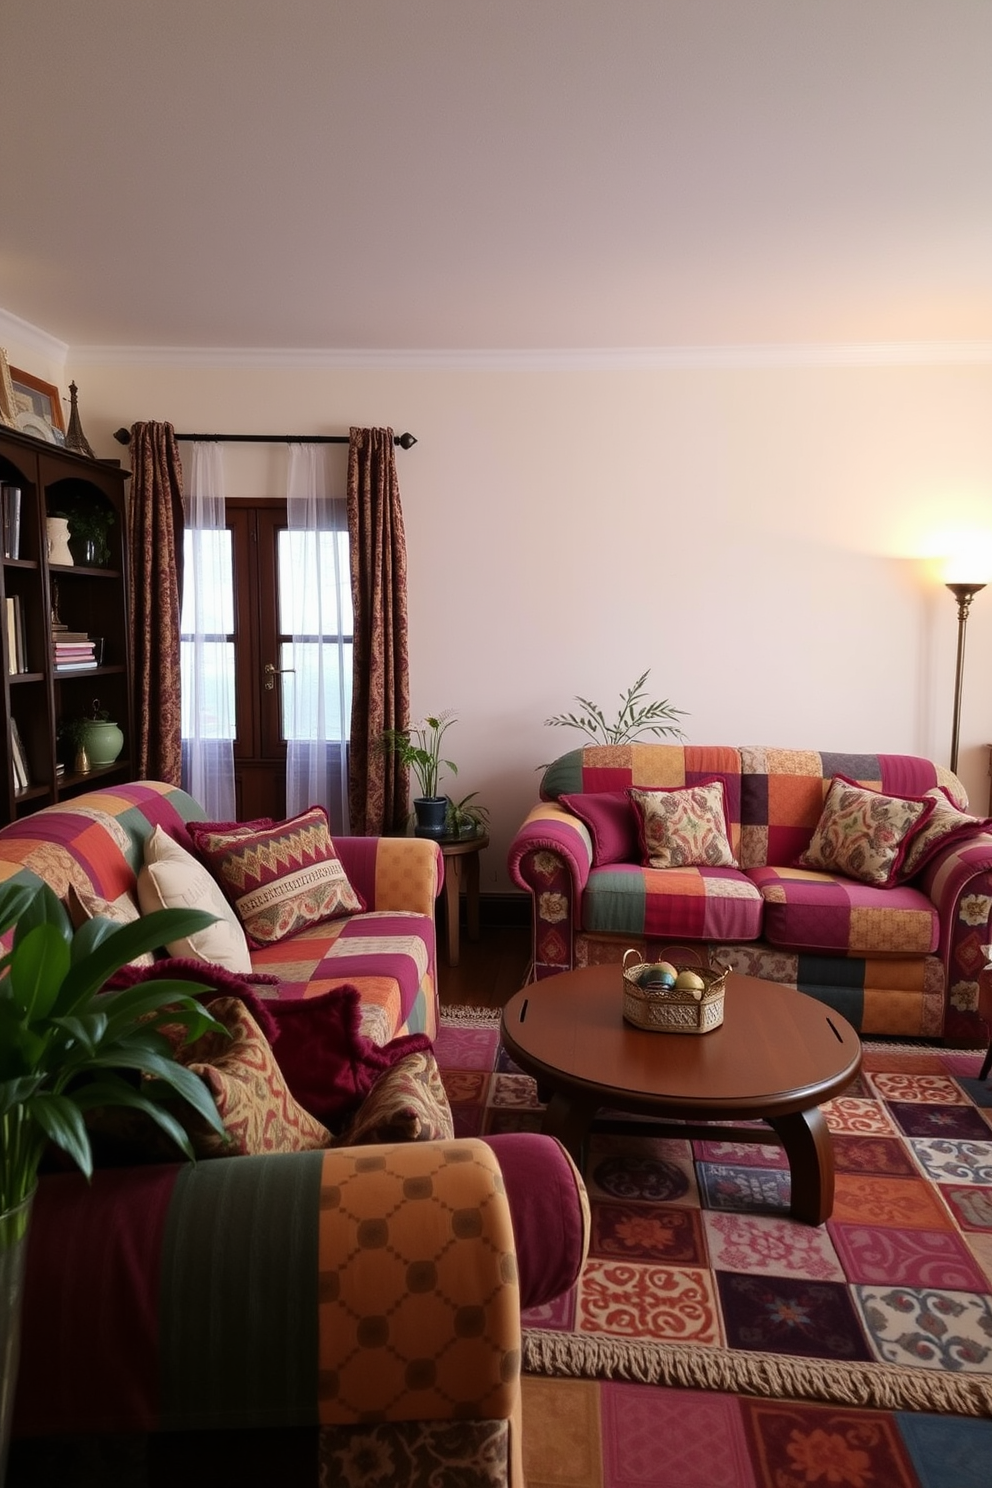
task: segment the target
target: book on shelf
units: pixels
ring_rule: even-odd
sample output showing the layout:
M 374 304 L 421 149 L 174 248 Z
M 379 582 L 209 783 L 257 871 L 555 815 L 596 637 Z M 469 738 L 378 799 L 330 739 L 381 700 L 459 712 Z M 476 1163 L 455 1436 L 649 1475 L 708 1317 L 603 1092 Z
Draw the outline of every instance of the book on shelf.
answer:
M 21 496 L 21 489 L 15 485 L 3 484 L 0 488 L 2 496 L 2 527 L 3 557 L 17 561 L 20 556 Z
M 14 783 L 15 789 L 24 789 L 31 783 L 27 767 L 27 759 L 17 723 L 15 718 L 11 715 L 10 727 L 11 757 Z
M 58 644 L 69 644 L 89 641 L 91 636 L 86 632 L 72 631 L 60 623 L 52 623 L 52 630 L 53 641 Z
M 13 674 L 25 672 L 27 668 L 22 602 L 19 595 L 6 597 L 6 617 L 8 652 L 8 673 Z
M 88 660 L 59 662 L 55 669 L 57 673 L 75 672 L 84 670 L 95 669 L 98 664 L 94 657 Z

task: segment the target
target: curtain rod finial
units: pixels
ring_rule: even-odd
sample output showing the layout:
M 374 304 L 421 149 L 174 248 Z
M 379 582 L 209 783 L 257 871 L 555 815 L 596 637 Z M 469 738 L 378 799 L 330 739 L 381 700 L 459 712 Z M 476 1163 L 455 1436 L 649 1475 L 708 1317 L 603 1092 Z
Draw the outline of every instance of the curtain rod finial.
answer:
M 114 439 L 123 445 L 129 445 L 130 441 L 130 431 L 123 427 L 114 432 Z
M 409 449 L 418 442 L 415 436 L 407 432 L 395 438 L 395 443 L 405 450 Z

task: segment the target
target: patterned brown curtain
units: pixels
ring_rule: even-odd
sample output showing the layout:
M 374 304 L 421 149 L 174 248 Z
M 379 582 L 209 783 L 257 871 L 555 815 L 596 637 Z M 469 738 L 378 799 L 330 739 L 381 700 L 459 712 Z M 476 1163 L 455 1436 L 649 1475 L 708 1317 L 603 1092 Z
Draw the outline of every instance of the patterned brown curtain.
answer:
M 128 522 L 130 573 L 130 641 L 134 680 L 137 744 L 137 777 L 158 780 L 177 786 L 181 785 L 180 636 L 184 518 L 182 467 L 172 424 L 138 423 L 131 427 L 130 451 L 132 472 Z
M 354 620 L 354 669 L 349 761 L 350 828 L 355 835 L 375 835 L 404 829 L 408 812 L 408 775 L 393 756 L 383 754 L 377 744 L 383 729 L 408 727 L 410 721 L 407 616 L 407 559 L 392 429 L 359 429 L 350 429 L 347 499 Z

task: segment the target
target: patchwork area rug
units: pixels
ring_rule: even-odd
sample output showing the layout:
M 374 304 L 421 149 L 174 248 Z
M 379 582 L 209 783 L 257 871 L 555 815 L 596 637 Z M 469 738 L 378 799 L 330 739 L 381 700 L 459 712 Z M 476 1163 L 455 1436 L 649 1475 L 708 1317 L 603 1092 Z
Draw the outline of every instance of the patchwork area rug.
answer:
M 590 1254 L 577 1287 L 554 1304 L 525 1314 L 525 1390 L 526 1437 L 529 1488 L 624 1488 L 655 1483 L 680 1488 L 790 1488 L 811 1484 L 882 1488 L 986 1488 L 992 1481 L 992 1082 L 978 1081 L 979 1053 L 867 1042 L 862 1073 L 843 1096 L 823 1107 L 834 1142 L 837 1170 L 834 1215 L 816 1229 L 789 1218 L 789 1169 L 779 1146 L 685 1140 L 673 1123 L 658 1123 L 652 1134 L 593 1135 L 585 1177 L 593 1209 Z M 498 1014 L 448 1008 L 435 1049 L 460 1135 L 539 1129 L 542 1111 L 533 1080 L 515 1067 L 498 1045 Z

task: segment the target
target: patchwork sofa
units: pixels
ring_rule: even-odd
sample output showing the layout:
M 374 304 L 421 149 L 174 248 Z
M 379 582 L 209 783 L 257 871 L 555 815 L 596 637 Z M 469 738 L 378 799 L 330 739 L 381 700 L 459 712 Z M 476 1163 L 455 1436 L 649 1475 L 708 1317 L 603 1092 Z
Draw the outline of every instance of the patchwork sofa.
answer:
M 226 1485 L 457 1481 L 497 1485 L 520 1484 L 520 1309 L 557 1296 L 573 1283 L 586 1250 L 588 1213 L 581 1181 L 558 1143 L 528 1132 L 466 1139 L 383 1141 L 373 1134 L 366 1144 L 183 1161 L 157 1159 L 100 1167 L 89 1184 L 74 1170 L 44 1173 L 32 1210 L 14 1430 L 7 1485 Z M 363 1043 L 384 1050 L 399 1036 L 437 1031 L 433 906 L 444 872 L 440 852 L 428 839 L 336 839 L 333 846 L 367 908 L 250 951 L 254 980 L 244 993 L 269 1015 L 289 1005 L 302 1014 L 358 992 Z M 43 881 L 68 902 L 97 899 L 112 908 L 135 897 L 155 831 L 189 847 L 189 827 L 204 815 L 192 797 L 160 783 L 141 782 L 90 792 L 0 829 L 0 880 Z M 236 974 L 203 963 L 202 981 L 230 986 Z M 189 981 L 198 979 L 188 953 L 178 965 Z M 377 1082 L 359 1112 L 376 1103 Z
M 690 746 L 647 743 L 617 747 L 589 746 L 568 752 L 545 769 L 538 802 L 509 845 L 508 866 L 512 879 L 532 897 L 533 977 L 548 978 L 578 965 L 619 962 L 630 946 L 650 961 L 679 944 L 734 970 L 797 987 L 837 1008 L 864 1034 L 918 1036 L 977 1046 L 989 1037 L 977 1010 L 984 946 L 992 940 L 992 835 L 983 820 L 969 816 L 962 782 L 946 768 L 916 756 L 851 754 L 759 747 Z M 837 776 L 896 797 L 931 798 L 952 829 L 932 845 L 914 876 L 882 886 L 796 863 L 816 834 L 832 783 Z M 735 866 L 644 867 L 643 848 L 628 790 L 672 790 L 714 780 L 722 781 L 727 833 Z

